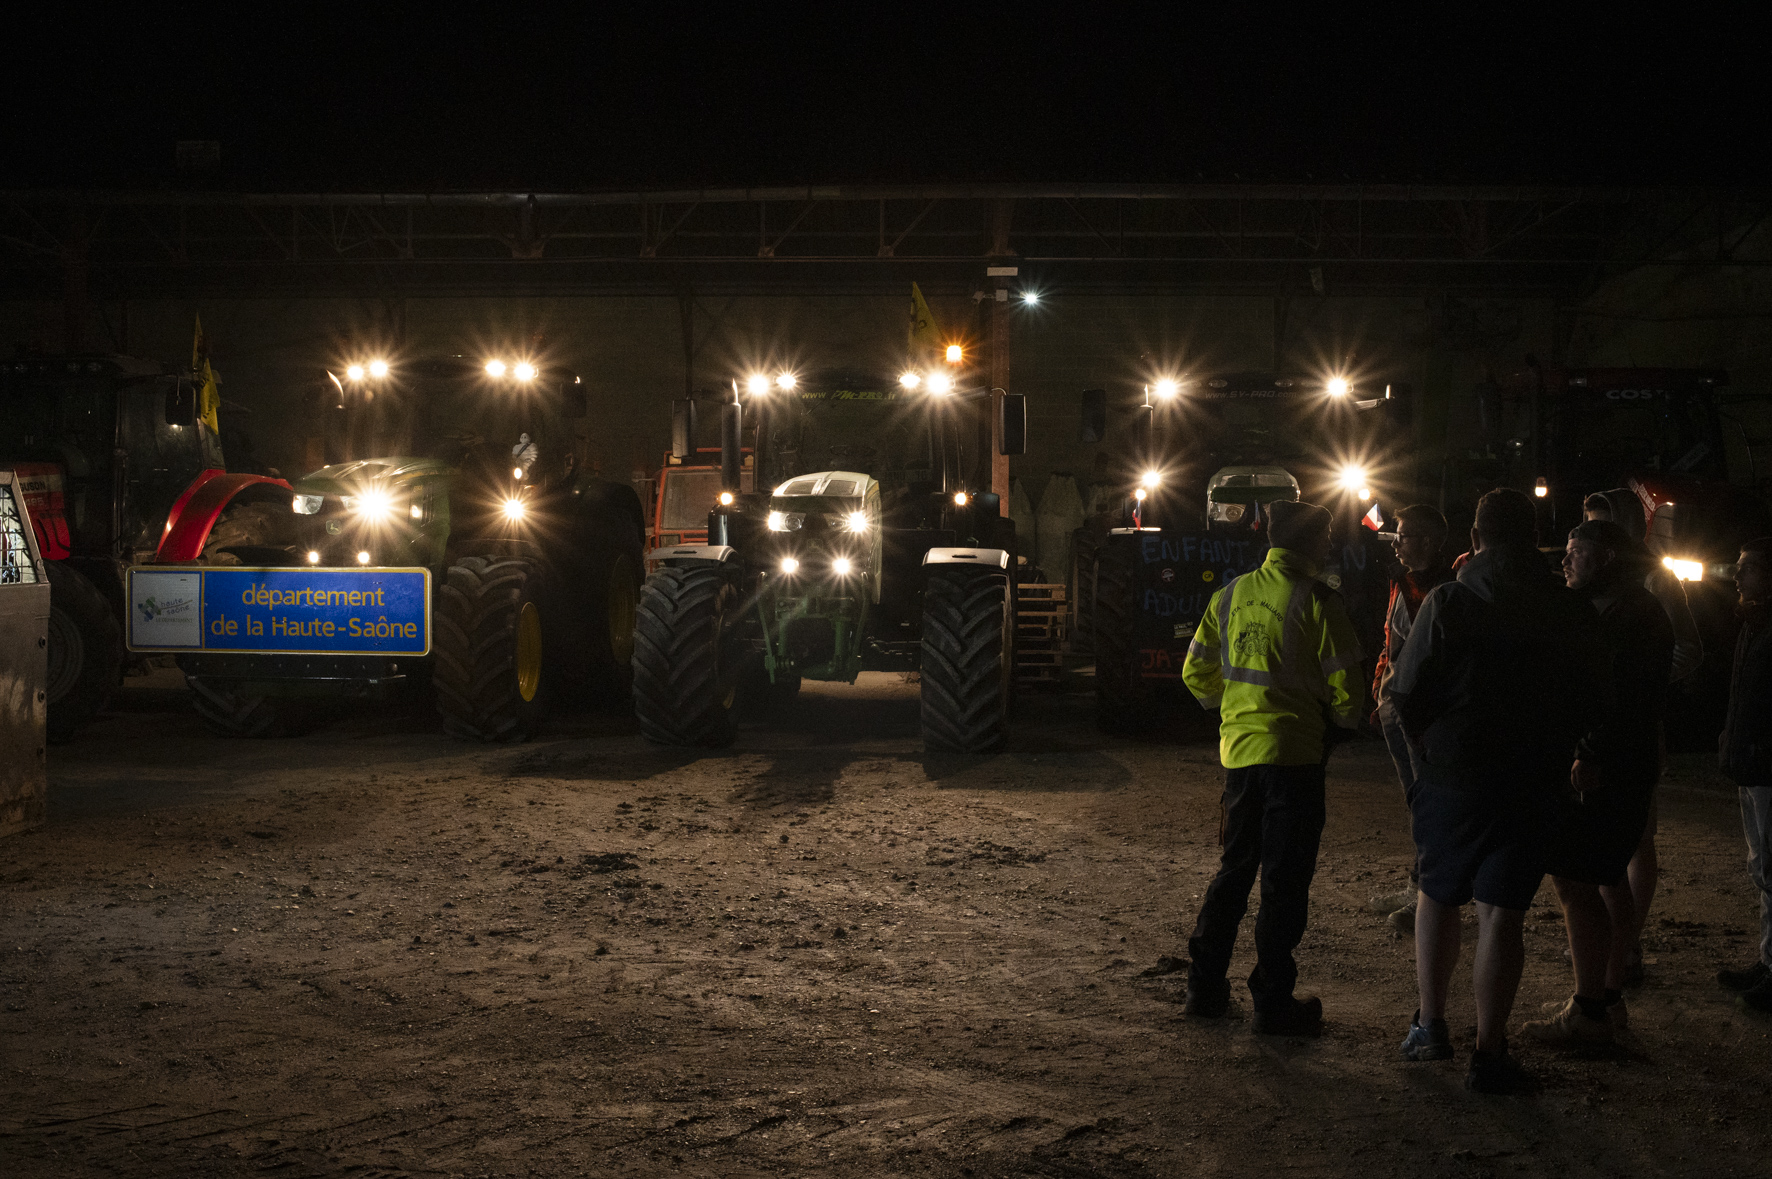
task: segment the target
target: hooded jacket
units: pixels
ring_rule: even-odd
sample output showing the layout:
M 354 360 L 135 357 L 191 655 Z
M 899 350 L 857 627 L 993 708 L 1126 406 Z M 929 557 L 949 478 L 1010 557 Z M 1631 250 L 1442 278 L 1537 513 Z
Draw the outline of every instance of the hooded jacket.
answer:
M 1388 695 L 1408 738 L 1424 756 L 1423 781 L 1461 789 L 1493 791 L 1536 790 L 1566 779 L 1579 740 L 1608 703 L 1607 658 L 1594 608 L 1562 583 L 1535 548 L 1487 547 L 1465 561 L 1456 578 L 1430 592 L 1414 622 L 1388 686 Z
M 1653 780 L 1660 768 L 1660 738 L 1666 692 L 1674 659 L 1676 633 L 1659 599 L 1638 580 L 1634 567 L 1624 565 L 1585 595 L 1598 610 L 1602 636 L 1610 655 L 1610 705 L 1578 744 L 1578 757 L 1599 766 L 1608 780 Z

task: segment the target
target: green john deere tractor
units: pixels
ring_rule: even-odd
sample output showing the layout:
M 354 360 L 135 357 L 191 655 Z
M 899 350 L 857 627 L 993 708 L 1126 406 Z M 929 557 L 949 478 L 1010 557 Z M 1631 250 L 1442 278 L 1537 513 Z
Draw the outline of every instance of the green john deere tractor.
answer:
M 329 463 L 296 481 L 280 512 L 242 533 L 210 559 L 269 569 L 425 568 L 431 570 L 431 650 L 428 655 L 325 654 L 295 649 L 179 656 L 203 719 L 225 734 L 267 736 L 299 732 L 341 699 L 378 697 L 398 688 L 428 685 L 447 731 L 464 738 L 491 741 L 525 739 L 564 692 L 624 699 L 629 686 L 633 628 L 642 574 L 643 515 L 633 489 L 586 474 L 585 397 L 580 379 L 565 368 L 450 356 L 355 364 L 327 377 L 314 419 Z
M 974 442 L 969 464 L 963 439 L 973 437 L 989 391 L 957 389 L 944 374 L 913 372 L 891 379 L 845 372 L 775 383 L 722 406 L 722 494 L 709 519 L 708 543 L 660 548 L 650 555 L 661 566 L 646 582 L 635 633 L 634 702 L 641 730 L 649 739 L 666 744 L 722 746 L 734 740 L 736 719 L 747 712 L 786 705 L 805 679 L 853 683 L 862 670 L 920 671 L 922 736 L 928 749 L 981 753 L 1003 747 L 1012 703 L 1015 625 L 1013 529 L 994 494 L 976 492 L 987 457 Z M 1025 407 L 1020 397 L 999 399 L 1016 452 L 1025 433 Z M 754 419 L 755 494 L 741 491 L 746 415 Z

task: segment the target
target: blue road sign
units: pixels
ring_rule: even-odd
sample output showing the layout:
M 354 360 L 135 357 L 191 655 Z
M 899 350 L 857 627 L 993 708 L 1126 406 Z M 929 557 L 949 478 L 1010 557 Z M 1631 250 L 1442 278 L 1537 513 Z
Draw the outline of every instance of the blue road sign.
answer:
M 182 566 L 130 569 L 128 648 L 133 651 L 221 651 L 245 653 L 424 655 L 430 651 L 431 572 L 423 568 L 207 568 Z

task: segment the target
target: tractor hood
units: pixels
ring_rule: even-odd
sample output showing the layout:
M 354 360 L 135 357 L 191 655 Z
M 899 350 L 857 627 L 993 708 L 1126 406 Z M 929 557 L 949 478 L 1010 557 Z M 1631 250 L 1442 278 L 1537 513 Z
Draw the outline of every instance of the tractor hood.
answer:
M 813 496 L 844 498 L 860 498 L 865 496 L 876 482 L 871 476 L 860 472 L 838 470 L 812 473 L 794 477 L 777 487 L 772 494 L 777 499 Z
M 394 487 L 414 479 L 444 474 L 450 469 L 440 460 L 406 457 L 392 457 L 336 464 L 320 468 L 296 481 L 292 486 L 297 495 L 339 496 L 356 494 L 366 486 Z
M 1208 481 L 1208 503 L 1265 503 L 1281 499 L 1297 501 L 1300 496 L 1299 484 L 1294 476 L 1283 467 L 1272 465 L 1250 465 L 1221 467 Z

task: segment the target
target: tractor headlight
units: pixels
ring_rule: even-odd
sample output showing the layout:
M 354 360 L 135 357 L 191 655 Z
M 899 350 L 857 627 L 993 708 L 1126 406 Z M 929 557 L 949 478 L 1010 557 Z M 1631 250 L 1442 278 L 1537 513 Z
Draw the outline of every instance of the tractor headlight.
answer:
M 1210 502 L 1208 506 L 1208 519 L 1230 523 L 1239 523 L 1246 514 L 1246 505 L 1241 503 L 1228 503 Z
M 834 559 L 831 566 L 833 573 L 839 576 L 845 576 L 851 573 L 852 569 L 852 562 L 847 558 L 843 558 L 839 557 Z
M 1148 489 L 1154 488 L 1160 484 L 1161 480 L 1161 476 L 1159 472 L 1154 470 L 1147 470 L 1143 475 L 1141 479 L 1142 486 Z
M 768 514 L 766 522 L 769 530 L 778 532 L 799 531 L 803 526 L 805 513 L 795 512 L 791 513 L 779 511 L 772 511 Z
M 522 520 L 526 514 L 526 506 L 522 500 L 515 498 L 509 498 L 504 501 L 502 509 L 505 520 L 515 523 Z
M 846 521 L 847 530 L 852 533 L 864 533 L 868 531 L 870 524 L 868 514 L 864 511 L 854 511 L 847 514 Z
M 1698 582 L 1703 580 L 1705 570 L 1702 562 L 1671 557 L 1663 557 L 1662 564 L 1681 582 Z
M 320 495 L 312 495 L 298 494 L 293 497 L 292 504 L 292 511 L 296 514 L 310 515 L 318 513 L 323 505 L 324 497 Z
M 1344 490 L 1355 491 L 1360 488 L 1367 486 L 1367 473 L 1363 468 L 1353 465 L 1343 466 L 1339 474 L 1339 484 Z
M 341 496 L 344 506 L 366 522 L 374 522 L 388 519 L 393 514 L 393 499 L 387 492 L 379 489 L 368 489 L 354 496 Z
M 951 378 L 941 373 L 932 373 L 928 380 L 929 392 L 940 395 L 944 395 L 952 392 L 953 384 Z
M 799 567 L 799 562 L 796 558 L 790 557 L 786 557 L 781 559 L 779 566 L 780 570 L 783 574 L 792 574 L 796 572 Z

